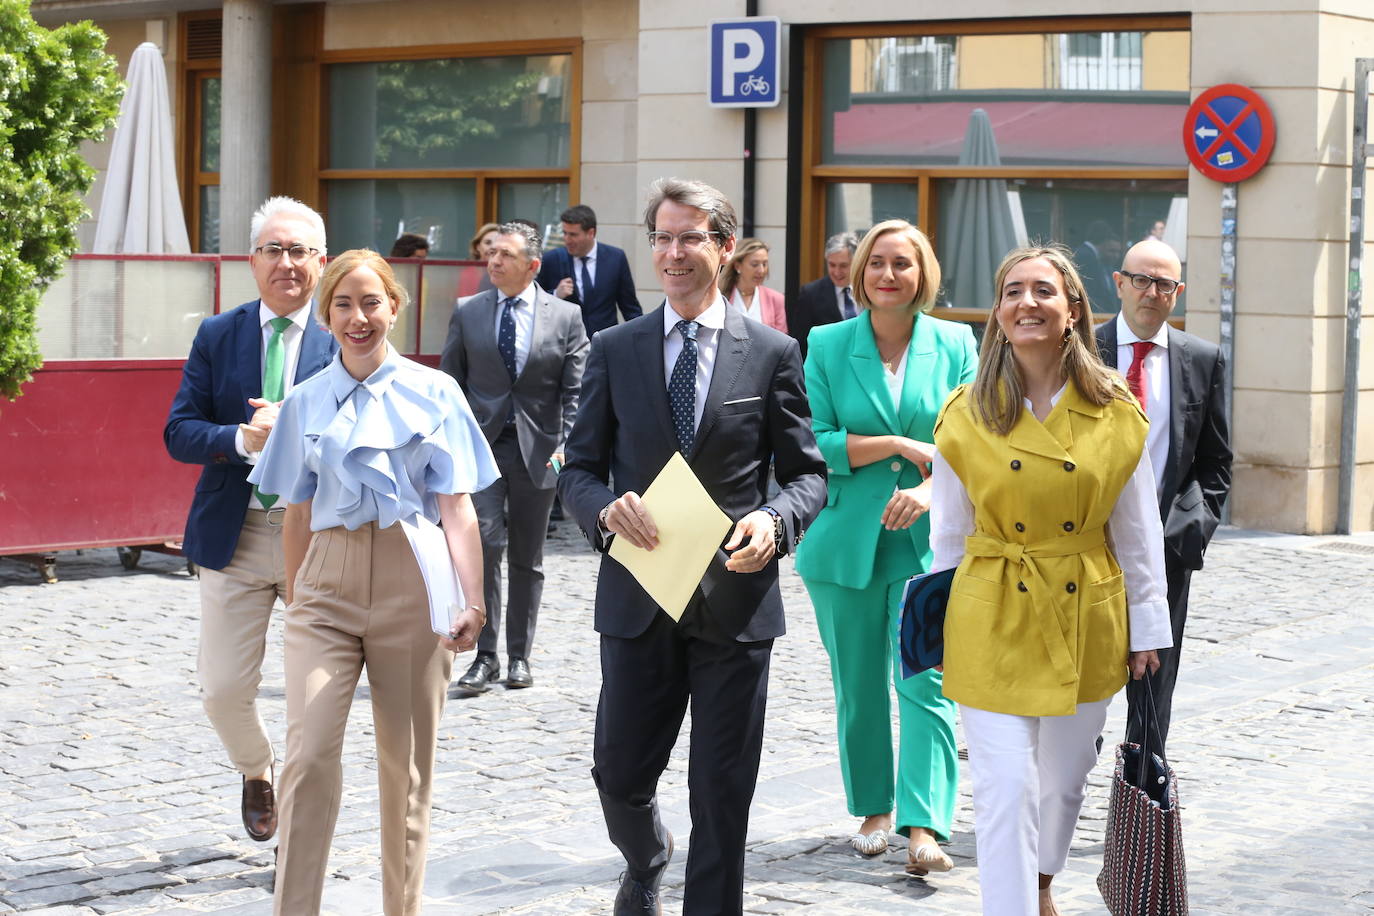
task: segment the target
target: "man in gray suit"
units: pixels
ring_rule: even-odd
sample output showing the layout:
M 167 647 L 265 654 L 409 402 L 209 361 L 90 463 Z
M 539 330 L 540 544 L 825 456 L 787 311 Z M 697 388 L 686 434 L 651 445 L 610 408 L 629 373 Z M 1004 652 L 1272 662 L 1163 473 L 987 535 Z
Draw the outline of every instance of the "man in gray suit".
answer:
M 485 596 L 488 619 L 479 639 L 477 657 L 457 685 L 458 695 L 478 695 L 501 675 L 496 650 L 502 615 L 500 568 L 503 553 L 509 544 L 509 599 L 506 616 L 507 688 L 532 687 L 529 659 L 543 586 L 542 558 L 548 522 L 555 495 L 557 469 L 575 417 L 588 342 L 578 305 L 555 299 L 533 282 L 540 265 L 541 241 L 535 229 L 517 222 L 503 224 L 487 267 L 494 287 L 457 302 L 439 367 L 457 379 L 490 444 L 503 477 L 473 496 L 483 545 Z
M 1170 246 L 1151 237 L 1131 247 L 1113 278 L 1122 309 L 1118 316 L 1095 329 L 1099 350 L 1105 363 L 1119 368 L 1151 421 L 1146 444 L 1153 468 L 1164 530 L 1166 572 L 1173 640 L 1172 648 L 1159 650 L 1160 668 L 1151 679 L 1162 741 L 1167 739 L 1171 715 L 1171 703 L 1178 670 L 1192 571 L 1202 568 L 1204 552 L 1218 524 L 1231 481 L 1232 452 L 1229 442 L 1224 358 L 1216 345 L 1166 324 L 1182 289 L 1180 258 Z M 1138 744 L 1143 736 L 1140 721 L 1145 681 L 1132 681 L 1126 686 L 1129 709 L 1127 739 Z

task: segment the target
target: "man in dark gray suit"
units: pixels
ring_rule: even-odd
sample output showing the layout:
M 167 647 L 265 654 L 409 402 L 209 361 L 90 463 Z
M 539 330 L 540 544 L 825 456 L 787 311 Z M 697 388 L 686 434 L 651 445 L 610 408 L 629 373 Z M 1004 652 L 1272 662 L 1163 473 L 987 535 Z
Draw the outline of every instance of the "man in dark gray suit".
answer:
M 785 631 L 776 557 L 788 553 L 825 502 L 825 465 L 813 437 L 797 342 L 730 307 L 716 286 L 720 266 L 735 250 L 736 212 L 720 192 L 699 182 L 664 178 L 653 185 L 645 216 L 656 271 L 667 302 L 652 313 L 601 331 L 592 338 L 579 415 L 568 442 L 567 463 L 559 482 L 561 500 L 597 550 L 605 551 L 614 536 L 648 550 L 657 545 L 657 528 L 639 498 L 676 451 L 682 454 L 715 503 L 734 522 L 678 623 L 673 622 L 620 563 L 603 555 L 596 594 L 595 627 L 600 634 L 603 682 L 596 722 L 593 772 L 609 834 L 628 864 L 613 908 L 616 914 L 659 914 L 658 886 L 674 845 L 660 819 L 655 790 L 690 703 L 693 721 L 688 779 L 693 829 L 687 865 L 683 913 L 728 916 L 742 911 L 744 843 L 761 750 L 771 642 Z M 765 495 L 771 458 L 781 492 Z
M 1166 324 L 1183 288 L 1180 259 L 1170 246 L 1152 238 L 1133 245 L 1113 277 L 1122 309 L 1115 319 L 1098 326 L 1096 336 L 1103 361 L 1120 369 L 1151 420 L 1146 444 L 1155 477 L 1165 537 L 1165 563 L 1173 638 L 1173 648 L 1159 650 L 1160 668 L 1152 678 L 1161 734 L 1166 741 L 1187 613 L 1191 573 L 1203 566 L 1204 552 L 1217 526 L 1231 483 L 1232 452 L 1229 443 L 1225 359 L 1216 345 Z M 1145 681 L 1129 681 L 1128 686 L 1128 741 L 1140 742 L 1143 736 L 1139 718 Z
M 509 544 L 509 599 L 506 616 L 507 688 L 521 688 L 533 685 L 529 661 L 543 585 L 542 559 L 549 516 L 556 492 L 557 468 L 576 413 L 588 343 L 578 306 L 551 297 L 533 282 L 540 265 L 541 240 L 534 229 L 519 223 L 503 223 L 487 268 L 495 287 L 459 301 L 453 313 L 440 366 L 458 381 L 492 448 L 502 478 L 473 496 L 483 545 L 485 596 L 488 620 L 479 638 L 477 657 L 456 686 L 460 696 L 481 693 L 501 674 L 496 652 L 502 614 L 500 574 L 501 556 Z

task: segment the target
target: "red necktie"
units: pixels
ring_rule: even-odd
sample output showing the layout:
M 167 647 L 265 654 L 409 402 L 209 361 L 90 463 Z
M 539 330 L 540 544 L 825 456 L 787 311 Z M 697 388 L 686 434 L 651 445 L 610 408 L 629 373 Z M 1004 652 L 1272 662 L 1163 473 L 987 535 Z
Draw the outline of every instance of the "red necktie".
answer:
M 1146 399 L 1143 372 L 1143 364 L 1145 358 L 1155 345 L 1152 341 L 1137 341 L 1132 343 L 1133 353 L 1133 360 L 1126 374 L 1126 378 L 1129 389 L 1141 405 L 1143 410 L 1146 406 Z

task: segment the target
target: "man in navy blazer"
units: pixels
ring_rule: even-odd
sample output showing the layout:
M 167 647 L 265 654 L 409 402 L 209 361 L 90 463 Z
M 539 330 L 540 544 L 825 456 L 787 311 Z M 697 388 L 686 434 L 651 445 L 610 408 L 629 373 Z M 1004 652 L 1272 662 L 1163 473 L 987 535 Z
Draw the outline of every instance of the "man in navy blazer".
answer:
M 618 323 L 617 312 L 627 321 L 642 314 L 624 250 L 596 241 L 597 216 L 589 206 L 578 205 L 569 208 L 560 215 L 565 246 L 546 252 L 537 277 L 538 284 L 556 297 L 579 304 L 582 309 L 584 326 L 588 336 Z
M 252 218 L 250 264 L 261 298 L 206 319 L 197 331 L 164 432 L 164 442 L 173 459 L 203 466 L 186 525 L 182 551 L 200 567 L 201 625 L 198 670 L 205 709 L 232 762 L 242 775 L 242 819 L 249 838 L 265 842 L 276 833 L 276 806 L 272 788 L 274 752 L 255 703 L 272 607 L 286 589 L 281 529 L 284 506 L 256 493 L 245 478 L 271 433 L 280 401 L 263 398 L 279 386 L 280 395 L 326 366 L 338 347 L 332 336 L 313 321 L 311 303 L 326 252 L 324 223 L 314 210 L 288 197 L 267 199 Z M 264 378 L 264 365 L 281 368 L 275 383 Z
M 1183 288 L 1180 259 L 1170 246 L 1153 238 L 1134 244 L 1113 276 L 1121 307 L 1119 315 L 1095 329 L 1099 350 L 1104 362 L 1119 369 L 1133 389 L 1143 395 L 1143 406 L 1151 422 L 1146 444 L 1155 477 L 1165 540 L 1165 564 L 1173 641 L 1171 648 L 1159 650 L 1160 668 L 1151 679 L 1161 739 L 1167 741 L 1187 610 L 1191 573 L 1203 567 L 1204 552 L 1219 522 L 1232 479 L 1232 450 L 1229 443 L 1228 406 L 1224 357 L 1216 345 L 1166 324 Z M 1140 743 L 1145 681 L 1130 681 L 1127 686 L 1128 712 L 1127 740 Z
M 682 913 L 727 916 L 741 913 L 745 836 L 760 757 L 772 641 L 785 631 L 776 557 L 789 552 L 826 501 L 825 465 L 812 432 L 798 345 L 790 337 L 751 320 L 725 301 L 716 285 L 720 266 L 735 250 L 735 210 L 720 192 L 700 182 L 666 178 L 654 184 L 645 217 L 666 302 L 660 309 L 593 336 L 558 494 L 597 551 L 606 551 L 613 536 L 645 549 L 657 544 L 657 529 L 639 497 L 678 451 L 732 524 L 678 622 L 665 614 L 622 564 L 603 555 L 598 578 L 593 625 L 601 635 L 602 684 L 595 728 L 593 773 L 609 834 L 628 864 L 613 908 L 616 915 L 661 913 L 658 886 L 674 845 L 661 821 L 655 791 L 689 706 L 693 709 L 689 779 L 692 828 Z M 767 496 L 770 460 L 780 491 Z

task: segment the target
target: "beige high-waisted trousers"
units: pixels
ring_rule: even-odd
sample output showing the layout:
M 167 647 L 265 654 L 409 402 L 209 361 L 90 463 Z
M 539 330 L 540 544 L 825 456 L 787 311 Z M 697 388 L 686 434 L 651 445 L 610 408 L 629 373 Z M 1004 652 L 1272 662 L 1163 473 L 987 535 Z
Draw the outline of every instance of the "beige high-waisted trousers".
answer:
M 400 524 L 381 530 L 373 522 L 353 532 L 339 526 L 314 533 L 294 586 L 294 600 L 285 615 L 285 672 L 288 723 L 285 768 L 281 779 L 275 905 L 277 916 L 310 916 L 319 912 L 330 846 L 338 815 L 342 786 L 341 755 L 347 718 L 361 670 L 366 666 L 373 710 L 378 770 L 384 914 L 391 916 L 419 914 L 428 838 L 436 736 L 453 660 L 431 631 L 426 593 L 418 567 Z

